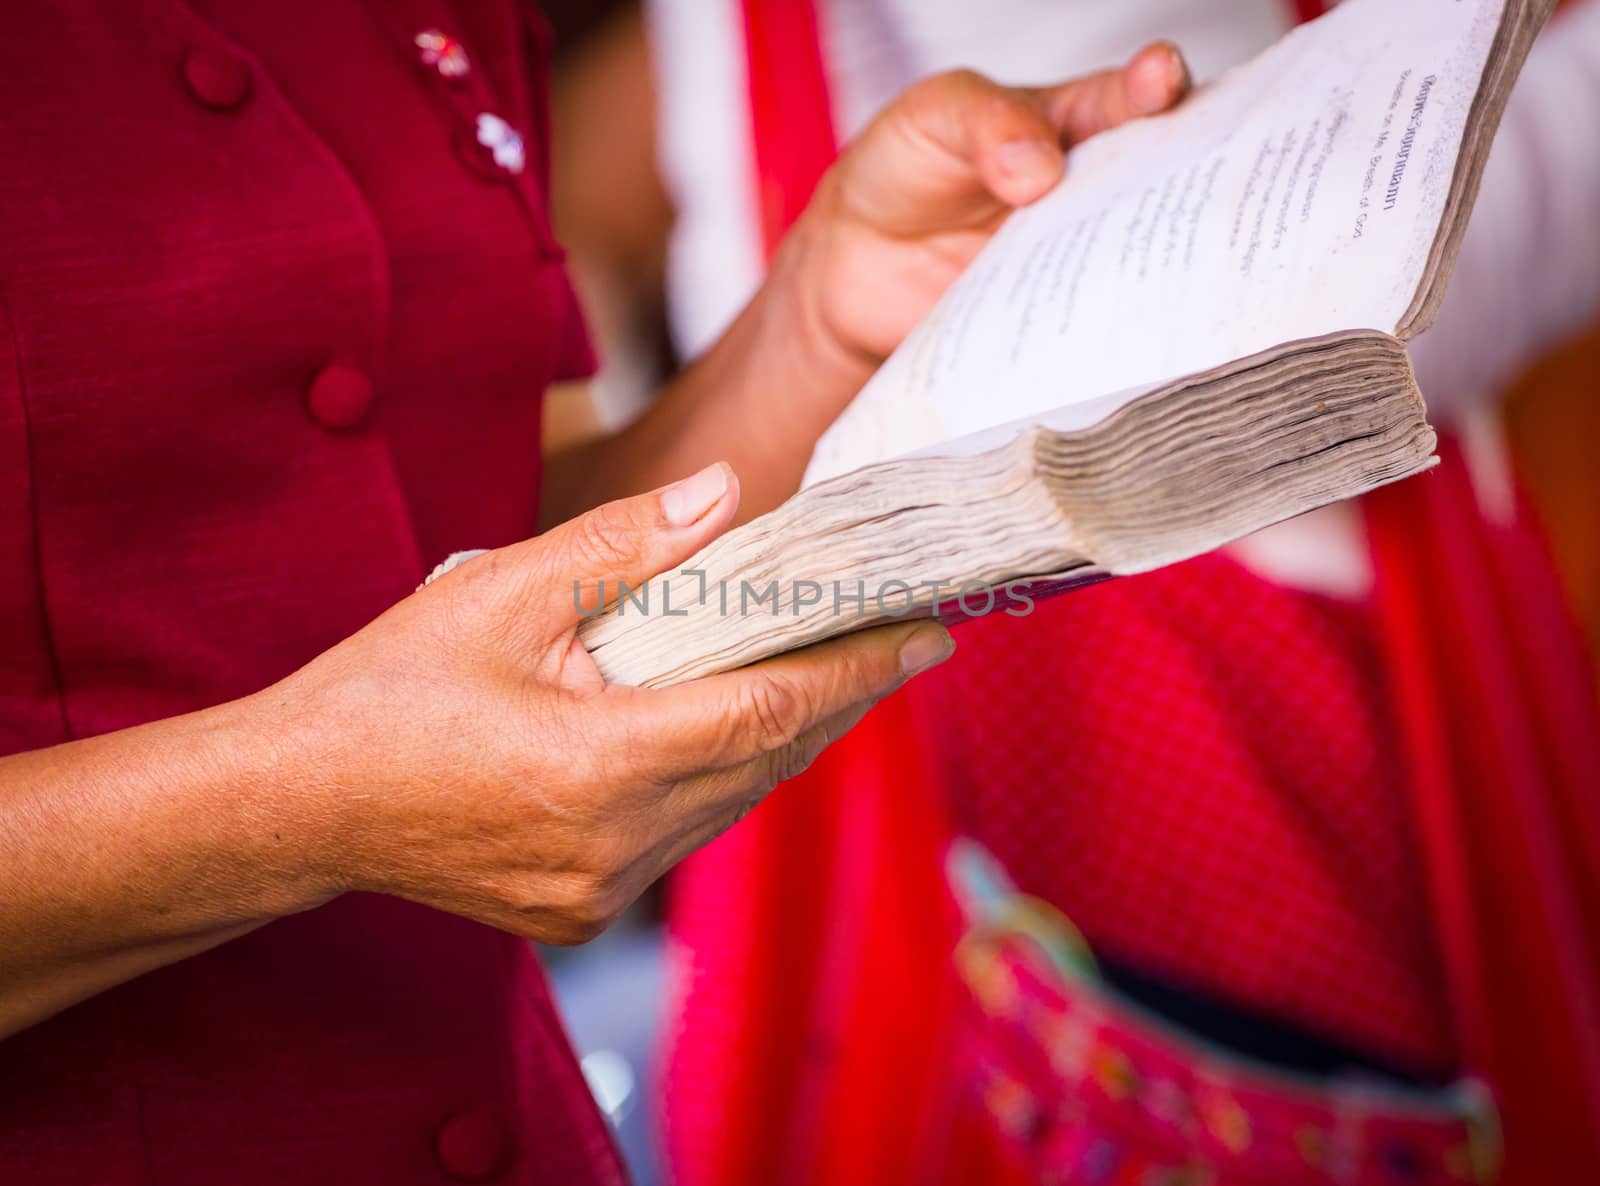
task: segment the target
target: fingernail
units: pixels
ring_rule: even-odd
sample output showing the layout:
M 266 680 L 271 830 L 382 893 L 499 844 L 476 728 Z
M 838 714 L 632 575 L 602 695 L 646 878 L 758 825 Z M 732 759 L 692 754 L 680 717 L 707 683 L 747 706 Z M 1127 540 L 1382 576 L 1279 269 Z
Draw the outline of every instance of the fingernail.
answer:
M 1169 108 L 1175 100 L 1184 94 L 1188 85 L 1188 69 L 1184 58 L 1175 45 L 1163 42 L 1152 46 L 1141 53 L 1135 63 L 1135 75 L 1129 81 L 1129 98 L 1133 106 L 1142 114 L 1156 114 Z
M 1000 145 L 996 151 L 996 158 L 1002 170 L 1009 175 L 1040 183 L 1053 182 L 1059 172 L 1061 155 L 1049 145 L 1037 140 L 1019 140 Z
M 660 496 L 662 512 L 670 525 L 680 527 L 688 526 L 698 521 L 718 503 L 727 491 L 732 477 L 732 468 L 723 462 L 718 462 L 664 489 Z
M 1168 42 L 1165 46 L 1167 53 L 1167 64 L 1168 74 L 1173 93 L 1180 96 L 1186 92 L 1190 84 L 1190 76 L 1186 59 L 1179 48 Z
M 899 653 L 899 662 L 903 674 L 907 676 L 916 675 L 942 663 L 952 655 L 955 648 L 954 640 L 944 628 L 934 625 L 918 628 L 905 642 Z

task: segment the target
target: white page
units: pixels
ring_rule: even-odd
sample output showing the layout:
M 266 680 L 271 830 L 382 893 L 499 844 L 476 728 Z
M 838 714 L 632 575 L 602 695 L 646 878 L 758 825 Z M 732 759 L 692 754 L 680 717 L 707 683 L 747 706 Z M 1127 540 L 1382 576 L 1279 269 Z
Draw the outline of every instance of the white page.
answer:
M 1393 330 L 1413 300 L 1445 207 L 1464 130 L 1500 20 L 1504 0 L 1345 0 L 1330 15 L 1302 28 L 1192 97 L 1177 111 L 1092 140 L 1071 154 L 1064 183 L 1043 200 L 1015 215 L 819 441 L 805 483 L 1005 426 L 1035 423 L 1058 409 L 1091 402 L 1101 417 L 1149 387 L 1296 340 L 1348 329 Z

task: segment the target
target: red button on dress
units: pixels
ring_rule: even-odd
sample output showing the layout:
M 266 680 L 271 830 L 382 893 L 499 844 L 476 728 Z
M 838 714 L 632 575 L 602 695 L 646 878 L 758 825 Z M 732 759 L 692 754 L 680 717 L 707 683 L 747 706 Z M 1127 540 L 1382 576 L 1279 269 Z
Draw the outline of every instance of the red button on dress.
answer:
M 312 419 L 325 428 L 338 431 L 351 429 L 357 426 L 367 414 L 373 402 L 374 394 L 371 381 L 364 373 L 336 362 L 327 366 L 314 377 L 306 393 L 307 409 Z
M 248 100 L 253 89 L 253 76 L 247 63 L 237 55 L 224 50 L 197 47 L 189 52 L 183 63 L 183 77 L 191 93 L 201 104 L 215 111 L 230 111 L 238 109 Z
M 490 1111 L 478 1110 L 454 1115 L 441 1125 L 436 1138 L 436 1150 L 441 1167 L 451 1176 L 463 1181 L 481 1181 L 500 1173 L 509 1163 L 512 1150 L 509 1133 L 499 1117 Z
M 382 613 L 417 582 L 420 567 L 465 544 L 506 545 L 537 529 L 539 392 L 555 368 L 574 378 L 586 367 L 580 312 L 556 264 L 529 282 L 543 255 L 527 207 L 464 174 L 438 117 L 442 81 L 402 55 L 422 13 L 472 12 L 470 27 L 509 31 L 497 48 L 508 115 L 530 131 L 529 161 L 539 159 L 546 80 L 542 53 L 521 35 L 531 0 L 401 4 L 351 0 L 110 4 L 105 0 L 2 1 L 8 57 L 0 82 L 0 749 L 25 751 L 203 708 L 269 686 Z M 349 895 L 121 985 L 0 1041 L 0 1183 L 4 1186 L 456 1186 L 435 1146 L 443 1120 L 481 1106 L 504 1126 L 504 1168 L 476 1186 L 619 1186 L 624 1172 L 562 1032 L 533 950 L 507 934 L 385 895 Z M 330 376 L 310 399 L 319 369 L 335 361 L 367 374 L 373 403 L 353 436 L 337 436 L 315 419 L 368 382 Z M 252 79 L 238 111 L 215 112 L 200 98 L 226 99 L 214 60 L 185 69 L 189 47 L 233 54 Z M 484 459 L 469 483 L 435 460 L 435 445 Z M 26 394 L 40 415 L 23 421 L 16 338 L 27 344 Z M 39 514 L 11 513 L 35 489 Z M 93 215 L 114 192 L 117 217 Z

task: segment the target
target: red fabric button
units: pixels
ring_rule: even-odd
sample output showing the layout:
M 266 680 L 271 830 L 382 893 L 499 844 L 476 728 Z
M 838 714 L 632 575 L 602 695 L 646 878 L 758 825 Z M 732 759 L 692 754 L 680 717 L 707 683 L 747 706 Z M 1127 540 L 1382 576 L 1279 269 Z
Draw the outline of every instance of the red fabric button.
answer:
M 312 418 L 322 426 L 334 430 L 347 430 L 355 427 L 367 414 L 373 402 L 374 394 L 371 380 L 364 374 L 350 367 L 335 363 L 326 367 L 315 376 L 306 393 L 307 408 Z
M 481 1181 L 501 1172 L 509 1163 L 512 1150 L 509 1132 L 498 1116 L 486 1110 L 476 1110 L 456 1115 L 446 1120 L 439 1128 L 436 1139 L 436 1151 L 440 1165 L 450 1176 L 463 1181 Z
M 183 66 L 184 78 L 193 96 L 203 105 L 215 111 L 232 111 L 243 105 L 253 90 L 253 76 L 249 66 L 235 54 L 218 49 L 194 48 L 186 56 Z

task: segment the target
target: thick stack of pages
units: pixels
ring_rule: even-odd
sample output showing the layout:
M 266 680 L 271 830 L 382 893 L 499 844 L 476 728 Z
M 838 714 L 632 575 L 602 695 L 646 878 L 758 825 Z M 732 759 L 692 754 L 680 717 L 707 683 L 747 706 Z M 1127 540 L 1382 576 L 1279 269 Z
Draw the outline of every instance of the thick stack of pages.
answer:
M 1196 95 L 1178 111 L 1098 138 L 1072 154 L 1063 185 L 1009 222 L 820 441 L 802 493 L 639 590 L 607 590 L 609 605 L 584 623 L 579 634 L 609 681 L 659 686 L 725 670 L 854 629 L 917 613 L 977 612 L 1102 576 L 1132 574 L 1194 556 L 1285 518 L 1420 472 L 1432 465 L 1434 441 L 1403 343 L 1426 327 L 1439 306 L 1508 92 L 1552 4 L 1547 0 L 1350 0 Z

